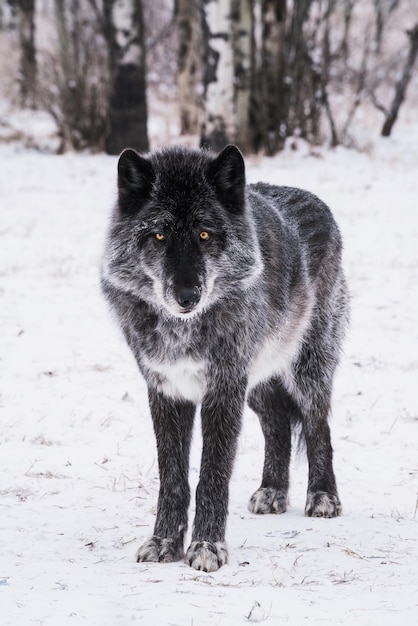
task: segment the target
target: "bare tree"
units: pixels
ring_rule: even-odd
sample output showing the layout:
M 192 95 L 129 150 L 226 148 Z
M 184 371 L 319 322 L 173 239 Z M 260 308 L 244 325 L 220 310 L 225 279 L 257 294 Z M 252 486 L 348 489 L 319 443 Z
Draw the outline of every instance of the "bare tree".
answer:
M 284 94 L 286 87 L 284 80 L 284 76 L 286 45 L 286 25 L 287 11 L 286 0 L 261 0 L 261 21 L 262 29 L 261 52 L 261 66 L 256 73 L 255 83 L 258 95 L 255 99 L 254 117 L 257 121 L 258 131 L 255 141 L 255 149 L 263 147 L 268 155 L 274 155 L 283 143 L 283 110 Z
M 322 105 L 329 123 L 331 138 L 331 146 L 334 147 L 339 144 L 339 140 L 336 125 L 331 107 L 328 89 L 330 81 L 330 74 L 332 63 L 331 40 L 331 17 L 335 9 L 335 0 L 329 0 L 323 18 L 322 56 L 321 67 L 318 73 L 320 77 L 319 82 L 321 90 L 321 95 Z M 345 46 L 347 40 L 344 38 Z M 349 33 L 346 30 L 346 35 Z
M 382 50 L 383 34 L 387 21 L 387 17 L 400 5 L 400 0 L 373 0 L 375 19 L 375 37 L 374 35 L 375 51 L 376 55 L 380 54 Z
M 21 105 L 25 107 L 34 107 L 36 102 L 37 61 L 36 61 L 35 38 L 35 0 L 15 0 L 16 5 L 18 12 L 18 22 L 20 45 L 20 65 L 19 78 Z
M 106 124 L 107 86 L 108 82 L 106 48 L 99 26 L 86 5 L 78 0 L 54 0 L 53 26 L 56 34 L 56 41 L 52 49 L 40 50 L 39 76 L 37 94 L 39 104 L 45 108 L 55 120 L 61 141 L 59 152 L 88 148 L 103 149 Z
M 312 26 L 315 20 L 311 16 L 311 10 L 316 0 L 300 0 L 289 4 L 284 0 L 261 0 L 261 35 L 259 61 L 256 70 L 259 78 L 256 82 L 257 94 L 256 118 L 258 130 L 254 146 L 257 150 L 261 148 L 271 155 L 283 148 L 286 138 L 293 135 L 298 135 L 310 141 L 318 141 L 320 130 L 320 117 L 326 100 L 325 77 L 322 73 L 317 50 L 314 58 L 314 47 L 319 48 L 317 31 Z M 318 3 L 317 11 L 323 17 L 322 3 Z M 328 0 L 327 5 L 333 0 Z
M 388 111 L 386 111 L 386 116 L 384 124 L 382 128 L 381 135 L 385 137 L 390 136 L 393 126 L 397 119 L 400 107 L 405 98 L 407 89 L 412 76 L 412 72 L 418 53 L 418 22 L 412 30 L 406 31 L 410 41 L 409 51 L 403 70 L 402 74 L 396 86 L 394 97 Z
M 201 73 L 202 63 L 201 9 L 198 0 L 175 0 L 175 10 L 177 37 L 177 90 L 180 118 L 180 134 L 197 134 L 199 130 L 201 103 L 201 91 L 202 77 Z
M 73 54 L 70 45 L 70 36 L 66 21 L 64 0 L 55 0 L 55 16 L 58 34 L 59 56 L 62 73 L 60 75 L 58 84 L 61 97 L 61 116 L 56 112 L 56 119 L 60 132 L 62 141 L 60 151 L 64 152 L 76 148 L 78 143 L 74 136 L 74 131 L 78 128 L 77 117 L 79 112 L 77 104 L 78 96 L 78 82 L 76 78 L 75 59 L 77 55 Z

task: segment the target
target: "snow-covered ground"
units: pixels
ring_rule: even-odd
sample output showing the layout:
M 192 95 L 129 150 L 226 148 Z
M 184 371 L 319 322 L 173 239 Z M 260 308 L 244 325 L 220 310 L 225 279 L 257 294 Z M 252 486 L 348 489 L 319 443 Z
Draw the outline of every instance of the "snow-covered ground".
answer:
M 1 318 L 0 497 L 0 623 L 6 625 L 60 625 L 123 626 L 134 623 L 163 626 L 232 626 L 254 622 L 300 626 L 304 624 L 414 625 L 418 623 L 418 154 L 418 128 L 397 129 L 393 139 L 378 140 L 369 155 L 344 150 L 311 152 L 302 145 L 271 159 L 248 158 L 248 178 L 304 187 L 318 194 L 331 205 L 345 237 L 345 265 L 352 294 L 352 323 L 335 388 L 332 425 L 336 472 L 345 515 L 332 521 L 303 517 L 307 470 L 304 457 L 292 461 L 291 509 L 283 516 L 255 516 L 246 509 L 247 499 L 260 482 L 264 444 L 255 415 L 247 411 L 231 488 L 230 513 L 227 534 L 231 562 L 215 574 L 197 572 L 182 564 L 135 564 L 135 548 L 152 532 L 158 488 L 155 446 L 144 385 L 124 341 L 109 316 L 98 288 L 98 266 L 109 210 L 115 198 L 115 157 L 82 155 L 50 156 L 10 145 L 0 147 L 0 314 Z M 197 484 L 200 438 L 196 427 L 191 476 L 193 486 Z

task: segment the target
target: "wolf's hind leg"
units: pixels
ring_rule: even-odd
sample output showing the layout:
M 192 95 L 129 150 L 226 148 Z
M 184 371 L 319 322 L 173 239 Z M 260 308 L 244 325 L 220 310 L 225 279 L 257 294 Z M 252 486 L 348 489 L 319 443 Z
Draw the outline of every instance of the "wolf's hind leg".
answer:
M 336 481 L 333 468 L 333 452 L 328 421 L 330 407 L 333 376 L 336 362 L 336 356 L 330 349 L 325 353 L 321 348 L 325 341 L 312 348 L 305 344 L 298 362 L 295 367 L 295 381 L 297 389 L 298 401 L 301 408 L 302 418 L 302 432 L 306 445 L 309 467 L 308 489 L 305 510 L 306 516 L 330 518 L 341 515 L 342 509 L 337 490 Z
M 170 562 L 180 560 L 184 557 L 184 536 L 187 529 L 187 518 L 190 499 L 190 490 L 188 482 L 189 456 L 193 424 L 196 406 L 189 402 L 183 402 L 168 398 L 150 389 L 149 398 L 151 412 L 157 444 L 160 484 L 156 519 L 153 536 L 142 545 L 137 552 L 136 557 L 137 561 L 149 561 Z
M 327 411 L 305 419 L 303 430 L 306 443 L 309 466 L 309 473 L 308 488 L 305 512 L 306 516 L 331 518 L 341 515 L 342 509 L 338 495 L 332 461 L 333 455 L 329 426 L 327 420 Z
M 249 407 L 258 415 L 265 439 L 265 456 L 261 486 L 250 498 L 248 507 L 251 512 L 260 514 L 271 513 L 283 513 L 287 510 L 289 479 L 289 467 L 291 451 L 291 422 L 295 419 L 295 415 L 298 410 L 292 399 L 278 378 L 273 378 L 267 382 L 260 384 L 251 391 L 248 400 Z

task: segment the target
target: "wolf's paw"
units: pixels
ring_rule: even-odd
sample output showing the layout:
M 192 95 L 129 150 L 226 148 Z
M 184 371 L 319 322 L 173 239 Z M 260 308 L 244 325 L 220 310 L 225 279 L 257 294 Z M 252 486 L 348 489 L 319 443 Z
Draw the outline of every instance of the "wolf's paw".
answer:
M 212 572 L 218 570 L 223 565 L 227 563 L 228 557 L 226 542 L 219 542 L 213 543 L 206 541 L 193 541 L 187 551 L 185 558 L 185 563 L 198 570 L 202 570 L 206 572 Z
M 180 560 L 183 558 L 183 548 L 179 543 L 179 541 L 171 538 L 164 538 L 156 536 L 153 536 L 143 544 L 138 550 L 136 554 L 136 561 L 139 562 L 145 561 L 156 562 L 172 562 Z
M 282 491 L 269 487 L 265 488 L 259 488 L 251 497 L 248 503 L 248 509 L 252 512 L 258 514 L 265 514 L 270 513 L 279 514 L 284 513 L 287 509 L 287 502 L 288 504 L 287 494 Z
M 312 517 L 317 517 L 330 518 L 339 516 L 342 512 L 342 507 L 339 499 L 337 495 L 321 491 L 311 493 L 308 492 L 305 510 L 305 515 Z

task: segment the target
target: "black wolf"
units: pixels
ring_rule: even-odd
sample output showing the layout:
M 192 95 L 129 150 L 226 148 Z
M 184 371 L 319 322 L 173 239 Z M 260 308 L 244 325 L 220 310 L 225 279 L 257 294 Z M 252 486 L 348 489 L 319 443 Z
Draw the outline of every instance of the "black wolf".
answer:
M 281 513 L 286 512 L 292 427 L 299 424 L 306 444 L 309 467 L 306 516 L 334 517 L 342 512 L 332 465 L 332 450 L 328 422 L 332 384 L 348 314 L 347 292 L 341 265 L 341 236 L 328 207 L 314 195 L 299 189 L 262 184 L 246 185 L 244 161 L 237 147 L 228 146 L 219 154 L 173 147 L 144 156 L 125 149 L 118 162 L 118 202 L 111 220 L 102 266 L 102 287 L 148 386 L 149 403 L 157 442 L 160 488 L 154 534 L 137 552 L 137 561 L 173 561 L 184 557 L 183 541 L 187 526 L 190 491 L 188 482 L 189 452 L 196 407 L 200 405 L 203 446 L 191 544 L 185 553 L 185 561 L 194 568 L 212 572 L 228 561 L 225 537 L 229 485 L 245 401 L 258 414 L 265 439 L 265 456 L 261 487 L 250 497 L 249 510 L 255 513 Z

